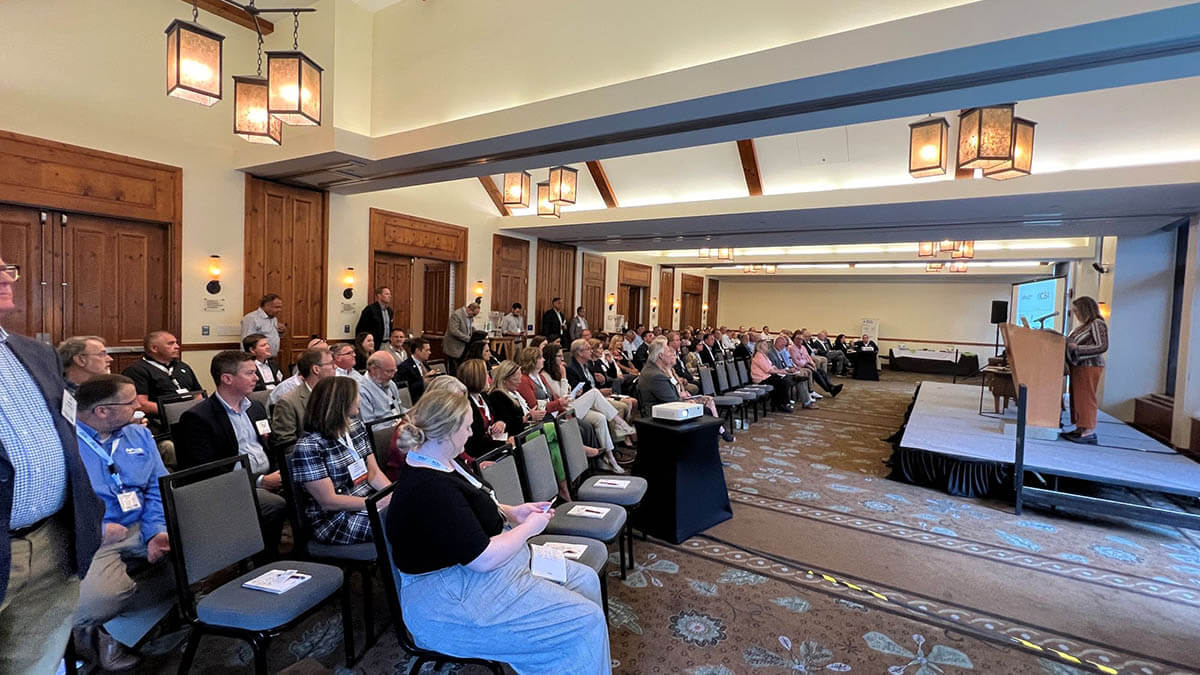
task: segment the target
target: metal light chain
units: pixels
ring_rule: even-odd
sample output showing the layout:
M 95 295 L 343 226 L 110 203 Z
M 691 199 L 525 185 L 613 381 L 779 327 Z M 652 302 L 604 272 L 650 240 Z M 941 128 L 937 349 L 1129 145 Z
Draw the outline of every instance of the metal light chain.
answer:
M 298 50 L 298 46 L 299 12 L 293 12 L 294 22 L 293 45 L 293 50 Z
M 262 56 L 263 38 L 261 32 L 259 32 L 257 40 L 257 74 L 261 79 L 262 71 Z
M 198 23 L 198 7 L 197 0 L 193 0 L 193 23 Z

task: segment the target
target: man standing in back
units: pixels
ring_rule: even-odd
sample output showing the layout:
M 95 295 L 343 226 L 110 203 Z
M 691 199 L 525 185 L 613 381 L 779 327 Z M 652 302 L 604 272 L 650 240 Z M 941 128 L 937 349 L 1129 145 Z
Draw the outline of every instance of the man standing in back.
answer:
M 278 317 L 284 306 L 279 294 L 269 293 L 260 298 L 259 308 L 243 316 L 241 324 L 241 339 L 253 334 L 260 334 L 266 337 L 270 350 L 268 357 L 278 358 L 282 334 L 286 333 L 286 325 L 279 322 Z
M 555 297 L 552 301 L 552 306 L 543 314 L 541 322 L 541 334 L 545 336 L 548 342 L 552 342 L 556 339 L 562 338 L 564 334 L 565 324 L 565 319 L 562 313 L 562 303 L 561 298 Z
M 74 398 L 66 393 L 60 363 L 54 349 L 25 337 L 8 333 L 0 326 L 0 447 L 0 513 L 7 525 L 7 535 L 0 539 L 0 673 L 53 673 L 60 661 L 69 636 L 79 596 L 80 582 L 100 544 L 103 506 L 94 493 L 77 451 Z M 14 287 L 20 276 L 19 267 L 0 261 L 0 320 L 15 312 Z
M 354 335 L 365 332 L 373 336 L 375 345 L 382 345 L 390 336 L 393 324 L 392 295 L 390 288 L 383 286 L 375 289 L 375 301 L 364 308 L 356 325 Z
M 447 371 L 453 375 L 456 370 L 457 364 L 462 358 L 466 348 L 474 331 L 473 322 L 474 317 L 479 314 L 481 308 L 479 304 L 472 302 L 452 313 L 449 319 L 446 332 L 443 341 L 443 350 L 446 357 Z
M 584 331 L 589 328 L 588 323 L 584 315 L 584 307 L 578 306 L 574 317 L 572 317 L 568 324 L 567 332 L 572 342 L 573 341 L 584 337 Z

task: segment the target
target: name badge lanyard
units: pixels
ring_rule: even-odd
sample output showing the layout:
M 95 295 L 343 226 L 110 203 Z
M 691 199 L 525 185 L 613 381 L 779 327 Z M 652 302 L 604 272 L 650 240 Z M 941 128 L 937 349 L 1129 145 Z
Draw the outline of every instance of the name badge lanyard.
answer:
M 422 454 L 414 450 L 410 450 L 407 454 L 407 460 L 411 463 L 447 472 L 456 472 L 469 482 L 474 488 L 486 491 L 495 503 L 502 516 L 507 519 L 500 507 L 500 503 L 493 490 L 485 487 L 480 481 L 465 470 L 457 462 L 451 461 L 451 466 L 447 466 L 439 459 Z
M 156 361 L 148 359 L 142 359 L 151 365 L 159 369 L 168 375 L 171 379 L 177 391 L 184 390 L 174 375 L 174 366 L 167 367 Z
M 92 451 L 104 461 L 108 469 L 109 474 L 117 487 L 118 491 L 124 491 L 124 486 L 113 458 L 119 445 L 119 438 L 113 438 L 113 448 L 111 453 L 106 452 L 88 433 L 81 431 L 78 435 Z

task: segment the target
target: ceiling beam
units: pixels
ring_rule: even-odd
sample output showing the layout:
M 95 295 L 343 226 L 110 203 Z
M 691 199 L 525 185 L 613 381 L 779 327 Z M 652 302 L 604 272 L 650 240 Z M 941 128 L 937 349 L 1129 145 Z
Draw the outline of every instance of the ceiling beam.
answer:
M 754 196 L 762 196 L 761 174 L 759 168 L 753 139 L 737 140 L 737 147 L 749 195 Z
M 255 31 L 255 19 L 250 13 L 222 0 L 196 0 L 197 7 L 236 24 Z M 272 22 L 260 17 L 257 24 L 263 35 L 273 34 L 274 26 Z M 181 0 L 187 4 L 191 5 L 193 0 Z
M 599 161 L 587 161 L 586 165 L 601 196 L 604 202 L 608 208 L 618 208 L 619 204 L 611 185 L 604 170 Z
M 509 216 L 512 214 L 504 203 L 503 195 L 491 176 L 479 176 L 479 180 L 501 216 Z

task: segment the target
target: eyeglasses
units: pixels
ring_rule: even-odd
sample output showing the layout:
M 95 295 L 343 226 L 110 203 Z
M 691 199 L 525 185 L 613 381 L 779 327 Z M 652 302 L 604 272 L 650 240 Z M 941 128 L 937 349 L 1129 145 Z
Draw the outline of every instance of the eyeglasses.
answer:
M 11 281 L 16 282 L 20 277 L 20 265 L 5 264 L 7 265 L 0 265 L 0 273 L 9 277 Z
M 83 355 L 89 357 L 107 357 L 109 353 L 105 350 L 102 350 L 98 352 L 84 352 Z
M 106 403 L 98 404 L 93 408 L 108 407 L 117 407 L 133 405 L 137 405 L 137 400 L 136 398 L 126 402 L 122 402 Z

